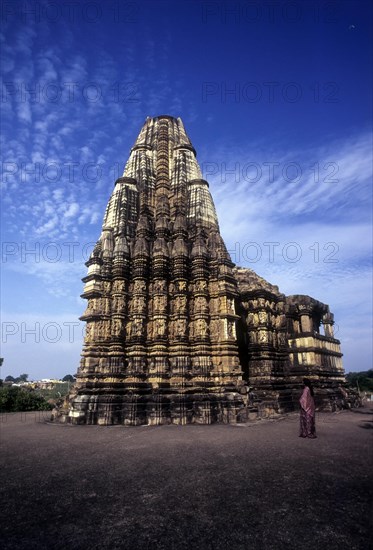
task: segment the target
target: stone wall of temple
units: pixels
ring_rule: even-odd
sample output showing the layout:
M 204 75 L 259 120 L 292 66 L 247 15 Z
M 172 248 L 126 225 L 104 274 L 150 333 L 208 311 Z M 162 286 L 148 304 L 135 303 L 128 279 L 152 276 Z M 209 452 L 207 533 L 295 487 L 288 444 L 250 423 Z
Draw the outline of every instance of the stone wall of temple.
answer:
M 166 115 L 147 119 L 131 152 L 123 174 L 116 182 L 104 216 L 102 231 L 88 262 L 82 297 L 88 302 L 81 319 L 86 321 L 86 334 L 75 388 L 55 414 L 61 420 L 77 423 L 136 425 L 140 424 L 236 422 L 245 418 L 248 388 L 255 392 L 256 403 L 269 414 L 293 410 L 303 377 L 307 375 L 326 391 L 344 381 L 339 342 L 333 335 L 333 317 L 326 305 L 306 296 L 286 296 L 251 270 L 234 266 L 220 234 L 216 212 L 207 181 L 203 180 L 194 149 L 180 120 Z M 320 325 L 324 326 L 325 334 L 320 333 Z
M 117 180 L 105 214 L 102 232 L 89 261 L 83 296 L 89 302 L 82 317 L 87 323 L 86 334 L 81 363 L 77 376 L 76 395 L 70 395 L 68 402 L 68 419 L 72 422 L 141 424 L 235 421 L 244 402 L 239 391 L 243 383 L 236 339 L 236 310 L 237 284 L 233 274 L 233 265 L 220 235 L 216 212 L 207 182 L 202 179 L 193 148 L 180 119 L 165 116 L 147 120 L 133 148 L 122 177 Z
M 239 338 L 240 357 L 245 379 L 255 394 L 257 401 L 267 401 L 266 407 L 270 409 L 268 402 L 272 400 L 274 411 L 283 412 L 296 408 L 304 376 L 310 378 L 316 389 L 316 400 L 318 408 L 328 410 L 334 400 L 340 397 L 340 389 L 345 382 L 339 339 L 335 339 L 333 333 L 334 317 L 328 306 L 308 296 L 299 295 L 287 296 L 280 293 L 278 287 L 270 284 L 250 269 L 236 267 L 233 271 L 238 282 L 239 294 L 239 310 L 241 314 L 239 329 L 245 336 Z

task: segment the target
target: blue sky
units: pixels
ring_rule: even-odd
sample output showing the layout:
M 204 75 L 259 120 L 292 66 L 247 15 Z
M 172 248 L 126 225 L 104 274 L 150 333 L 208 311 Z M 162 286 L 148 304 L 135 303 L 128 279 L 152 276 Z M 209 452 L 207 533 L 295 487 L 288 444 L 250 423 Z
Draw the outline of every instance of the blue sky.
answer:
M 303 2 L 205 2 L 196 0 L 123 2 L 108 1 L 43 2 L 3 1 L 1 14 L 2 238 L 2 377 L 26 372 L 34 379 L 75 373 L 79 363 L 83 325 L 77 320 L 85 308 L 80 278 L 86 274 L 84 263 L 100 233 L 105 206 L 146 116 L 169 114 L 182 118 L 215 201 L 222 233 L 234 262 L 252 268 L 287 294 L 308 294 L 330 305 L 336 320 L 336 336 L 341 339 L 346 372 L 371 368 L 371 311 L 372 85 L 372 8 L 369 1 Z

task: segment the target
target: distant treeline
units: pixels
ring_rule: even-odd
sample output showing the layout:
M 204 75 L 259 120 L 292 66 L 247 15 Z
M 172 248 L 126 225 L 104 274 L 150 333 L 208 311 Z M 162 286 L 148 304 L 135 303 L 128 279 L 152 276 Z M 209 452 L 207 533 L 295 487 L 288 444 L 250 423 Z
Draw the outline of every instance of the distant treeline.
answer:
M 367 371 L 355 372 L 351 372 L 346 374 L 346 379 L 350 386 L 357 388 L 361 391 L 373 392 L 373 369 Z
M 46 410 L 50 410 L 54 407 L 49 403 L 43 397 L 32 390 L 14 386 L 4 386 L 0 388 L 0 413 L 9 412 L 37 411 Z

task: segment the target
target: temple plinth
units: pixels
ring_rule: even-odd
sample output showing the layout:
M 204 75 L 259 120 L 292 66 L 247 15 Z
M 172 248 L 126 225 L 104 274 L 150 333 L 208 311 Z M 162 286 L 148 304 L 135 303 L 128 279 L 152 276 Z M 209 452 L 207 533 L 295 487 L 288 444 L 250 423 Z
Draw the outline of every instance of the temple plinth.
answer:
M 280 411 L 291 410 L 294 390 L 304 373 L 327 384 L 343 382 L 339 345 L 332 332 L 333 317 L 326 305 L 301 297 L 285 297 L 278 289 L 248 269 L 236 267 L 231 260 L 220 233 L 216 212 L 207 181 L 203 180 L 194 149 L 180 120 L 166 115 L 147 119 L 132 149 L 123 174 L 116 182 L 105 213 L 101 234 L 87 263 L 88 271 L 82 296 L 87 300 L 87 308 L 81 317 L 86 323 L 85 340 L 75 388 L 56 413 L 58 419 L 74 423 L 139 425 L 143 424 L 236 422 L 246 417 L 248 384 L 254 389 L 258 403 L 271 403 L 269 409 Z M 314 334 L 317 322 L 325 325 L 325 336 Z

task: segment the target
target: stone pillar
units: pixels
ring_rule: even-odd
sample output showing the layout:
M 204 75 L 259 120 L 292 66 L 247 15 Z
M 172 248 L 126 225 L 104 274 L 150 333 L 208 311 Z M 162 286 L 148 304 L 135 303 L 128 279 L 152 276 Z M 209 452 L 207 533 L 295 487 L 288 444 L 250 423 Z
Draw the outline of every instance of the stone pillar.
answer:
M 322 321 L 324 326 L 325 336 L 332 338 L 334 338 L 334 332 L 333 328 L 334 322 L 334 315 L 331 313 L 327 313 L 323 315 Z
M 301 322 L 301 332 L 312 332 L 313 330 L 313 325 L 312 320 L 308 312 L 302 312 L 300 316 Z

